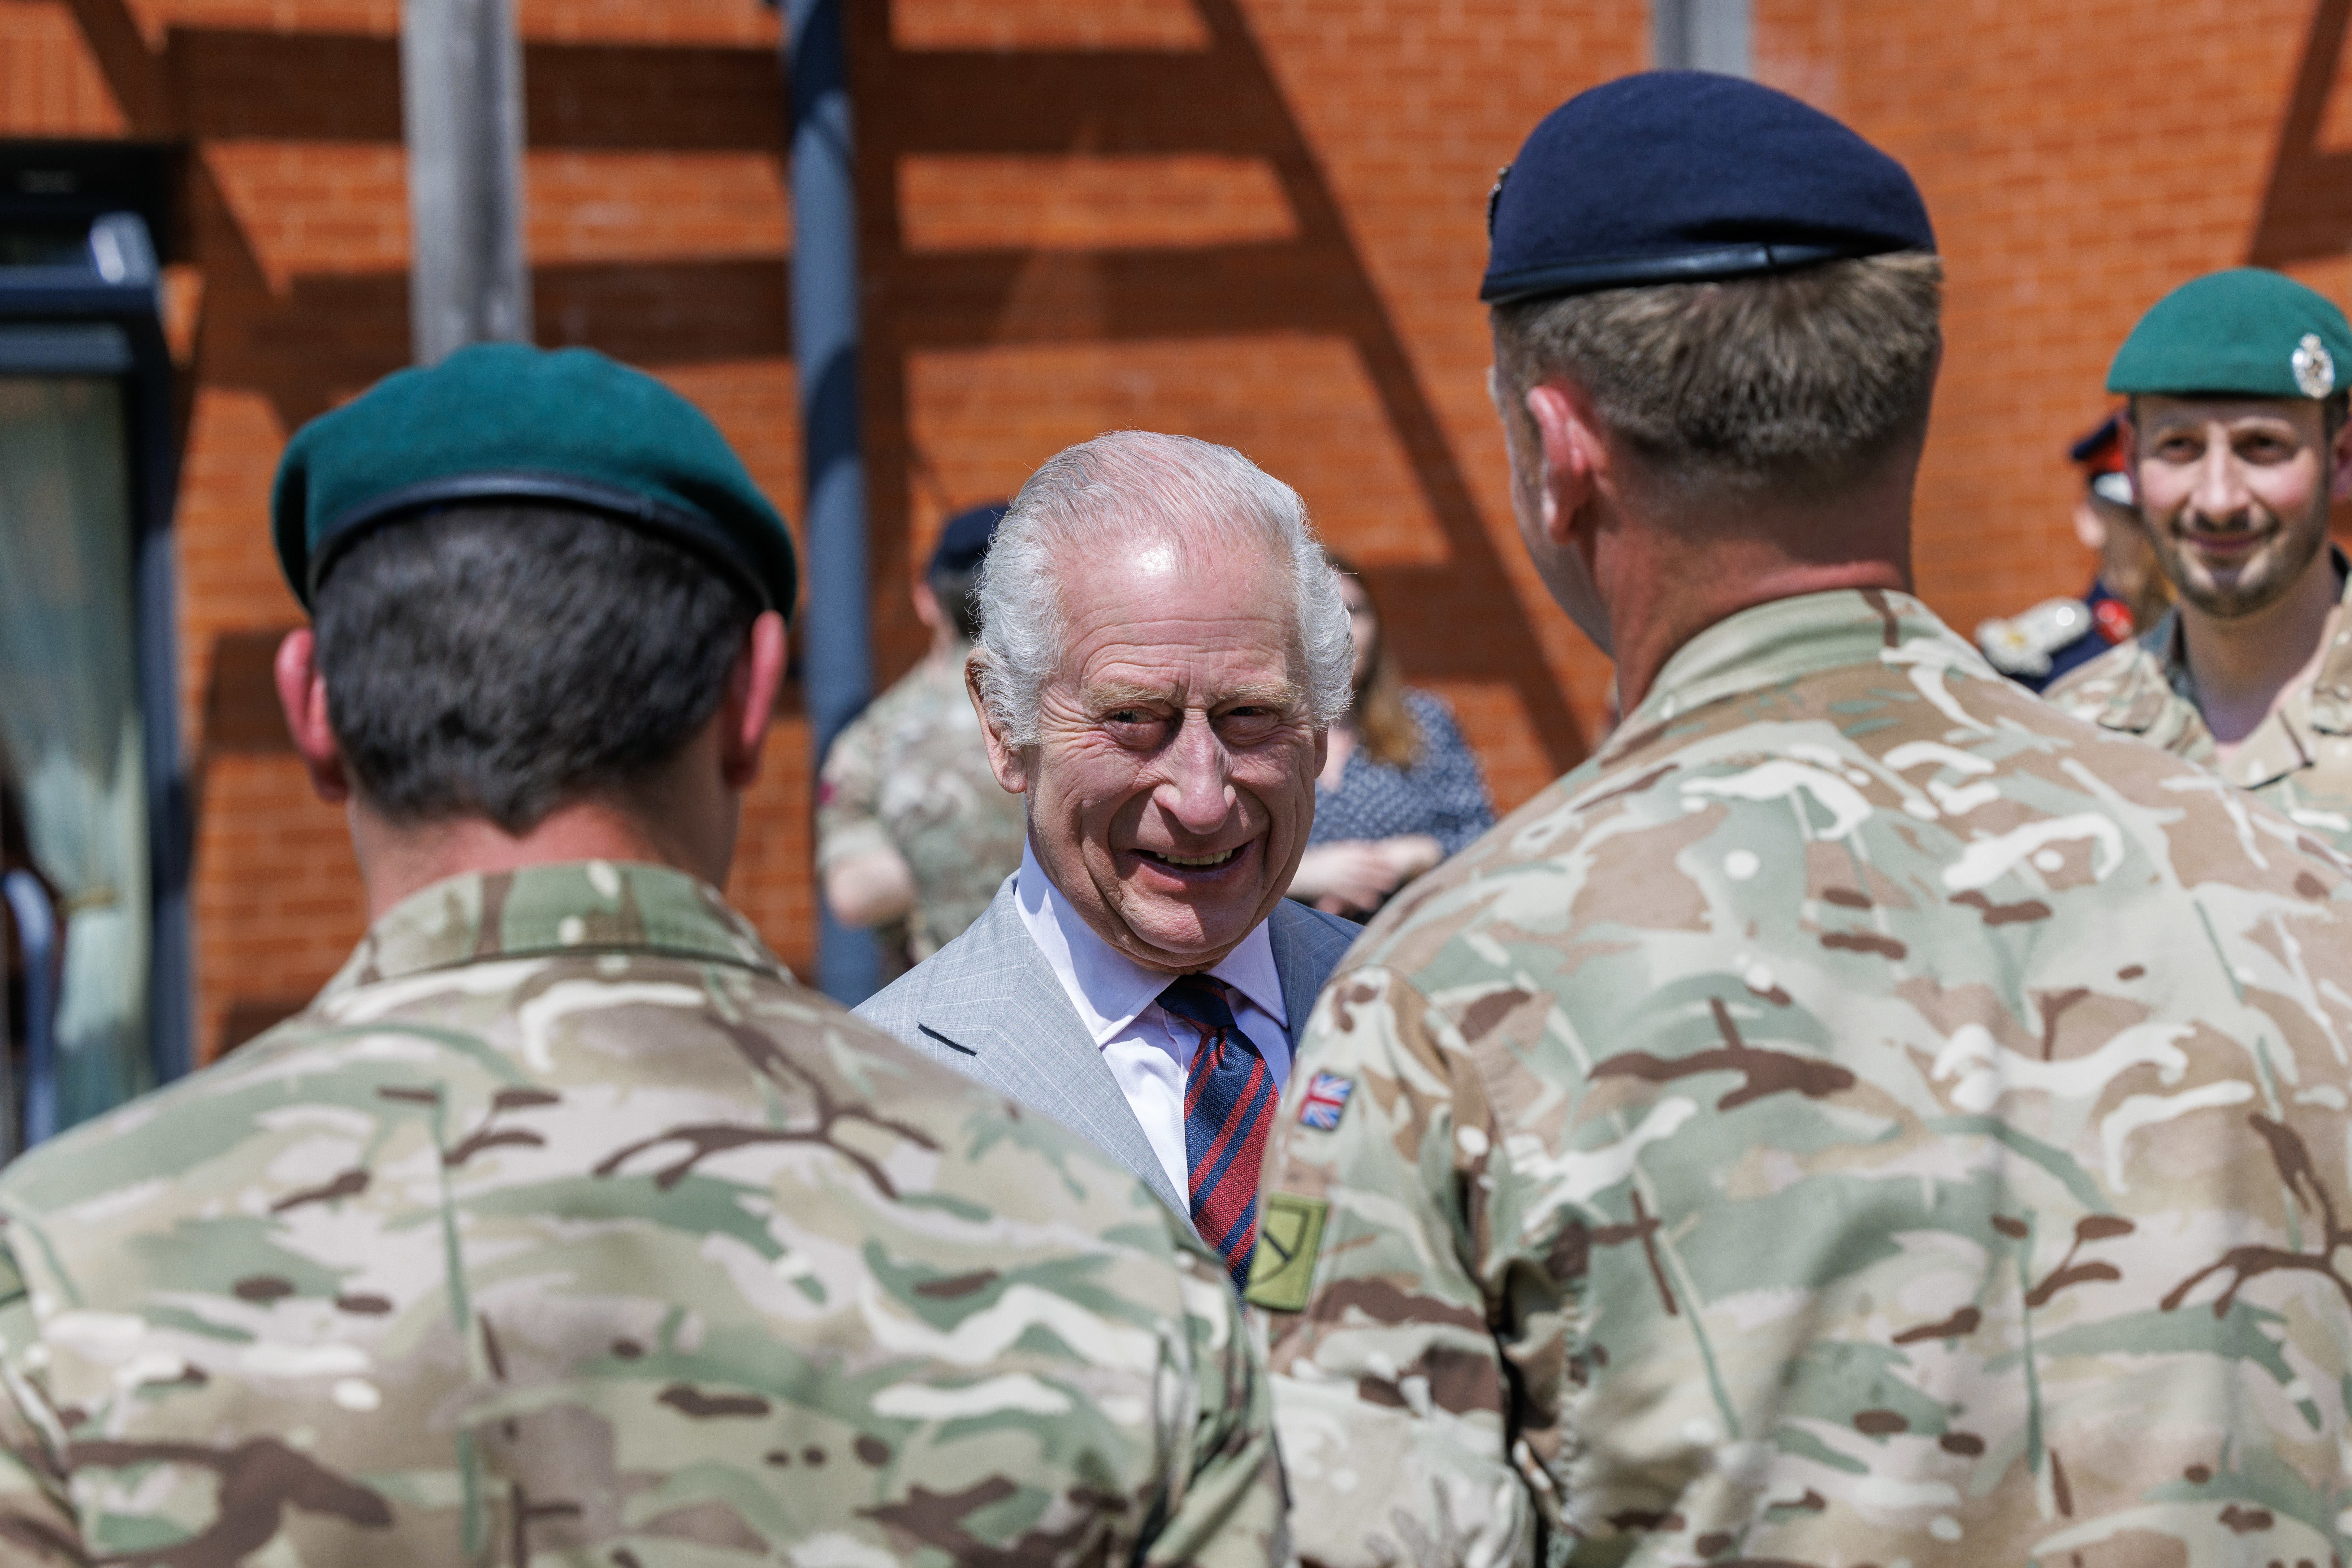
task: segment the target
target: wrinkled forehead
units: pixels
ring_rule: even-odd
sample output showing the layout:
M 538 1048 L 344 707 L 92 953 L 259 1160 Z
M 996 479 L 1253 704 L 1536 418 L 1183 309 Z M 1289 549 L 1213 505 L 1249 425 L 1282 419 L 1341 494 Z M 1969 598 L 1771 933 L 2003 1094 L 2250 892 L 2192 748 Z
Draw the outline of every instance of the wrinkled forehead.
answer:
M 1211 703 L 1304 685 L 1305 672 L 1296 592 L 1286 554 L 1277 542 L 1153 533 L 1068 563 L 1059 576 L 1061 618 L 1067 633 L 1059 676 L 1063 682 L 1095 694 L 1160 697 Z

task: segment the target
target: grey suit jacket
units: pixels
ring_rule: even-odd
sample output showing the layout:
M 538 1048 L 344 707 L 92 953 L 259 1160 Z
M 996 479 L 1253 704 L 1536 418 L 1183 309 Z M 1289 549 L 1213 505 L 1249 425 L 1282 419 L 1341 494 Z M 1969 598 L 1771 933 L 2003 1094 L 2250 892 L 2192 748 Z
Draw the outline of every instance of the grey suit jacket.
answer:
M 985 912 L 963 933 L 854 1011 L 927 1055 L 1055 1119 L 1097 1145 L 1147 1183 L 1173 1211 L 1190 1220 L 1187 1197 L 1174 1188 L 1113 1075 L 1024 923 L 1008 878 Z M 1297 1041 L 1325 980 L 1361 928 L 1286 899 L 1268 918 L 1269 935 L 1292 1041 Z

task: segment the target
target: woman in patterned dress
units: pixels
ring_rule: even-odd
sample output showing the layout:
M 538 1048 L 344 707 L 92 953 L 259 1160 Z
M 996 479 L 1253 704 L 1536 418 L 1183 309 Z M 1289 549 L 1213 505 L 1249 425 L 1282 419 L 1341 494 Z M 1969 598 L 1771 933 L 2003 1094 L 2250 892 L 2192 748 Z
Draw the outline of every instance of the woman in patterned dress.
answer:
M 1402 885 L 1465 847 L 1495 822 L 1492 800 L 1481 769 L 1444 699 L 1404 684 L 1397 659 L 1383 637 L 1379 612 L 1354 567 L 1332 555 L 1351 616 L 1354 700 L 1348 715 L 1330 729 L 1328 761 L 1318 779 L 1315 825 L 1288 895 L 1353 920 L 1366 920 Z

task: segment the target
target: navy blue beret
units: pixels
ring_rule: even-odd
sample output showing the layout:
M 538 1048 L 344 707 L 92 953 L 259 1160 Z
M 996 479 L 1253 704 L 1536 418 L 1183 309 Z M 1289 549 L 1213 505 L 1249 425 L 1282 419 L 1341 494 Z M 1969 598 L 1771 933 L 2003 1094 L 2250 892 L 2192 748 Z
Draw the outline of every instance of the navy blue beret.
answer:
M 1737 78 L 1691 71 L 1651 71 L 1622 79 L 1579 94 L 1540 121 L 1498 181 L 1489 203 L 1490 259 L 1479 297 L 1490 305 L 1626 287 L 1730 279 L 1786 271 L 1836 259 L 1936 248 L 1932 226 L 1917 189 L 1903 166 L 1834 119 L 1784 93 Z
M 929 565 L 931 573 L 966 573 L 974 569 L 982 562 L 1002 520 L 1010 510 L 1008 501 L 996 501 L 971 508 L 950 519 L 944 527 Z
M 2122 465 L 2120 458 L 2121 417 L 2119 413 L 2110 413 L 2099 426 L 2073 443 L 2069 449 L 2070 461 L 2099 472 L 2120 471 Z
M 338 552 L 376 527 L 442 507 L 463 503 L 544 502 L 603 515 L 693 551 L 770 606 L 790 616 L 796 589 L 795 556 L 787 528 L 716 426 L 689 402 L 654 378 L 585 348 L 547 352 L 519 343 L 488 343 L 463 348 L 434 366 L 395 372 L 350 404 L 313 420 L 295 435 L 282 459 L 273 494 L 273 536 L 288 581 L 305 607 Z

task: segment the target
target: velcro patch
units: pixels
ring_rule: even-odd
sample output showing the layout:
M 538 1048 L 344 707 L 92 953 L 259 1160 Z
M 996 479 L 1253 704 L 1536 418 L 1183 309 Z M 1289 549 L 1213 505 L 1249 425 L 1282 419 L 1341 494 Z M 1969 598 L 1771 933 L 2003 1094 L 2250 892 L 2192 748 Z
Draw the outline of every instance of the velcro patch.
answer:
M 1333 1131 L 1337 1127 L 1354 1087 L 1352 1080 L 1344 1076 L 1318 1071 L 1313 1076 L 1301 1103 L 1298 1119 L 1302 1125 L 1314 1130 Z
M 1277 1192 L 1261 1194 L 1261 1225 L 1244 1301 L 1270 1311 L 1297 1312 L 1305 1309 L 1329 1207 L 1328 1201 Z

